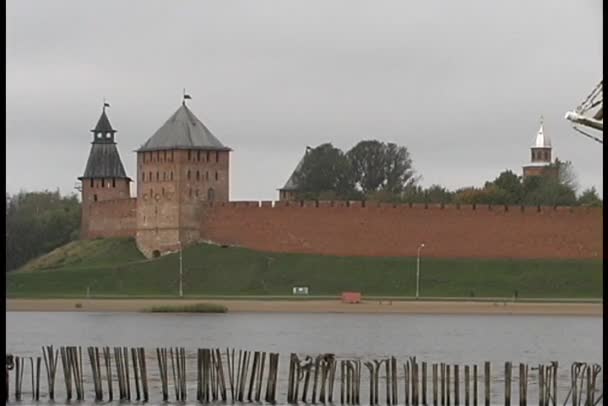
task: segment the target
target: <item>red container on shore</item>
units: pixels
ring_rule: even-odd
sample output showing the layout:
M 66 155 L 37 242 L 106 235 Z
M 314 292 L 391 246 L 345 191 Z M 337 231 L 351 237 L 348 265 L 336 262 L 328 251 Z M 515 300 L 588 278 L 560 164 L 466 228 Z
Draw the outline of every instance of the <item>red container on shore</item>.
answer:
M 348 303 L 352 304 L 361 302 L 361 293 L 359 292 L 343 292 L 342 295 L 342 302 L 344 303 Z

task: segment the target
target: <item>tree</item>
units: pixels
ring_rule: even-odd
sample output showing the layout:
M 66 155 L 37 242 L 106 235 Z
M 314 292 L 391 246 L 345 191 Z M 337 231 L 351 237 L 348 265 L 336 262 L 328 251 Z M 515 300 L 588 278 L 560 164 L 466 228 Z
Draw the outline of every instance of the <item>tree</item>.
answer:
M 600 198 L 596 191 L 595 187 L 591 187 L 591 188 L 584 190 L 581 194 L 578 199 L 578 204 L 583 206 L 598 207 L 602 207 L 604 202 Z
M 523 197 L 523 187 L 521 178 L 510 170 L 505 170 L 491 183 L 503 192 L 496 192 L 499 194 L 503 194 L 504 198 L 503 204 L 520 204 Z
M 412 164 L 409 153 L 405 147 L 400 147 L 395 144 L 390 143 L 386 144 L 376 140 L 360 141 L 346 154 L 350 162 L 356 184 L 366 196 L 373 192 L 385 191 L 395 194 L 400 194 L 408 183 L 414 182 Z
M 47 252 L 77 238 L 80 225 L 80 203 L 75 195 L 63 197 L 57 192 L 44 191 L 42 192 L 21 192 L 13 196 L 7 194 L 6 199 L 6 271 L 14 270 L 29 260 Z
M 350 162 L 345 155 L 340 149 L 336 148 L 330 143 L 325 143 L 309 151 L 306 155 L 300 169 L 295 175 L 295 181 L 298 186 L 298 198 L 313 199 L 319 199 L 320 194 L 327 194 L 332 191 L 336 197 L 343 199 L 353 199 L 357 194 L 355 188 L 355 181 L 352 172 Z
M 439 185 L 431 185 L 428 189 L 424 190 L 425 201 L 429 203 L 440 203 L 447 204 L 452 202 L 454 198 L 454 193 L 450 192 L 445 188 Z
M 414 172 L 411 159 L 409 153 L 405 147 L 400 147 L 393 143 L 388 143 L 386 146 L 385 157 L 386 155 L 386 175 L 385 173 L 386 179 L 383 189 L 390 192 L 398 194 L 402 193 L 407 186 L 415 184 L 417 180 L 414 176 Z

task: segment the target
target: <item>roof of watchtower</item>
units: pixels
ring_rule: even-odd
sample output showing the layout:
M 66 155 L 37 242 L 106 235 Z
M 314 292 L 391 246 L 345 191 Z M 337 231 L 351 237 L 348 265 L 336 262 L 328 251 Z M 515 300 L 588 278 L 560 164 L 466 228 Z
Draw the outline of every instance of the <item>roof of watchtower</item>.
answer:
M 123 178 L 130 179 L 127 175 L 121 160 L 115 143 L 93 143 L 86 166 L 84 175 L 78 179 L 101 178 Z
M 311 147 L 307 147 L 304 155 L 299 162 L 289 178 L 284 186 L 278 190 L 287 191 L 295 191 L 299 190 L 299 186 L 297 182 L 297 178 L 301 170 L 306 156 L 310 148 Z
M 223 145 L 197 117 L 188 108 L 184 102 L 178 109 L 138 150 L 139 151 L 147 151 L 173 149 L 190 149 L 221 150 L 230 151 L 231 149 Z
M 111 124 L 107 116 L 105 110 L 105 106 L 99 119 L 96 126 L 95 127 L 91 132 L 98 133 L 105 133 L 103 134 L 110 132 L 114 133 L 117 132 L 113 129 Z

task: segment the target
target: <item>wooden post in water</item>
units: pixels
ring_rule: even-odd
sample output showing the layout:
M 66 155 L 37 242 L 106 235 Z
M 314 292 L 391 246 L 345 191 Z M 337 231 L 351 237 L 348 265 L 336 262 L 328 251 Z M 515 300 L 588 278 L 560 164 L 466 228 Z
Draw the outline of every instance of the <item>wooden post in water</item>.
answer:
M 432 365 L 432 380 L 433 402 L 433 406 L 438 406 L 438 366 L 435 362 Z
M 553 406 L 557 406 L 557 383 L 558 365 L 558 361 L 553 361 L 552 364 L 554 370 L 553 379 L 552 386 L 553 384 L 553 395 L 554 393 L 553 400 Z M 527 375 L 527 366 L 526 368 L 526 377 Z M 595 405 L 595 402 L 592 403 Z
M 108 388 L 108 400 L 111 401 L 113 400 L 113 395 L 112 374 L 111 360 L 112 360 L 110 349 L 109 347 L 103 347 L 102 350 L 104 359 L 104 363 L 106 370 L 106 377 Z
M 145 355 L 145 350 L 142 346 L 138 349 L 139 355 L 139 364 L 140 372 L 142 383 L 143 399 L 146 403 L 149 399 L 149 395 L 147 377 L 147 371 Z
M 440 366 L 440 370 L 441 390 L 441 406 L 445 406 L 445 371 L 445 363 L 441 363 Z
M 484 364 L 484 369 L 485 391 L 485 404 L 486 406 L 490 406 L 490 362 L 486 361 Z
M 459 405 L 459 393 L 460 395 L 459 386 L 459 365 L 455 363 L 454 368 L 454 404 L 457 406 Z
M 519 366 L 519 406 L 527 406 L 527 365 L 520 363 Z
M 405 393 L 404 391 L 405 405 L 409 406 L 410 402 L 410 382 L 411 378 L 410 373 L 410 365 L 409 361 L 405 361 L 407 362 L 403 365 L 404 371 Z
M 60 352 L 62 364 L 62 368 L 64 376 L 64 381 L 66 388 L 66 396 L 67 400 L 71 400 L 72 398 L 71 370 L 71 364 L 68 360 L 66 347 L 60 347 Z M 18 375 L 18 371 L 16 368 L 16 376 Z
M 449 406 L 451 403 L 450 381 L 450 364 L 447 364 L 446 362 L 446 404 Z
M 469 365 L 465 365 L 464 370 L 464 381 L 465 401 L 465 406 L 469 406 L 470 404 L 470 369 Z
M 35 396 L 35 400 L 37 401 L 39 400 L 40 390 L 40 379 L 41 361 L 41 357 L 37 357 L 36 360 L 36 383 Z
M 426 362 L 422 362 L 422 372 L 421 376 L 422 390 L 421 388 L 422 396 L 422 405 L 427 406 L 427 364 Z
M 54 351 L 52 346 L 43 347 L 43 356 L 47 373 L 47 378 L 48 392 L 49 400 L 54 400 L 54 391 L 56 371 L 58 355 L 58 351 Z M 8 395 L 8 386 L 7 388 L 7 397 Z M 7 373 L 7 380 L 8 378 L 8 371 Z
M 545 380 L 544 365 L 540 364 L 539 363 L 538 370 L 538 374 L 539 396 L 539 406 L 545 406 Z M 576 392 L 574 390 L 573 394 Z M 575 403 L 572 404 L 575 405 Z
M 511 362 L 506 362 L 505 365 L 505 406 L 510 406 L 511 402 L 511 392 L 512 364 Z
M 473 367 L 473 406 L 477 406 L 478 394 L 477 386 L 478 380 L 477 365 L 476 363 Z

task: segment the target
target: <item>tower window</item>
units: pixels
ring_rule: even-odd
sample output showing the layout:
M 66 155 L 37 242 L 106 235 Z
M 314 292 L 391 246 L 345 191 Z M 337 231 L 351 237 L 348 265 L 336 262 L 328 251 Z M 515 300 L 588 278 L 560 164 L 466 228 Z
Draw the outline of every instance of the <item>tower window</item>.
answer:
M 191 172 L 189 169 L 187 172 L 187 179 L 190 180 L 191 176 Z
M 165 191 L 164 187 L 160 190 L 162 190 L 162 195 L 164 196 L 165 195 Z
M 94 187 L 94 179 L 91 179 L 90 182 L 90 186 L 93 187 Z
M 165 150 L 163 154 L 163 161 L 166 161 L 167 157 L 167 151 Z
M 210 153 L 208 150 L 206 153 L 206 161 L 209 162 L 210 158 Z
M 96 194 L 94 194 L 93 198 L 94 196 L 94 201 L 97 202 L 98 200 L 98 198 Z
M 158 182 L 160 178 L 159 177 L 159 173 L 157 170 L 156 175 L 156 179 Z
M 208 201 L 213 201 L 214 199 L 214 190 L 215 189 L 212 188 L 208 189 L 207 198 Z
M 218 173 L 216 170 L 215 175 L 215 179 L 217 182 L 218 178 Z
M 149 175 L 149 181 L 152 181 L 152 173 L 150 170 Z
M 156 157 L 157 161 L 160 161 L 160 151 L 157 151 Z
M 206 175 L 206 179 L 208 182 L 209 178 L 209 174 L 207 170 L 205 177 Z
M 101 182 L 101 187 L 105 187 L 105 179 L 102 179 Z
M 112 187 L 115 188 L 116 187 L 115 178 L 113 178 L 112 181 Z
M 152 199 L 153 195 L 153 190 L 151 187 L 150 192 L 150 196 Z
M 197 169 L 196 176 L 196 180 L 199 181 L 200 179 L 200 173 Z
M 142 182 L 145 181 L 145 172 L 142 172 Z
M 187 154 L 187 158 L 190 162 L 191 158 L 191 152 L 192 151 L 188 150 Z
M 170 179 L 172 182 L 173 178 L 173 173 L 171 170 L 170 175 Z
M 219 162 L 219 153 L 217 150 L 215 153 L 216 162 Z
M 174 158 L 173 151 L 174 150 L 171 150 L 170 153 L 170 159 L 172 163 Z

